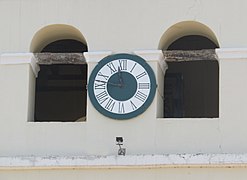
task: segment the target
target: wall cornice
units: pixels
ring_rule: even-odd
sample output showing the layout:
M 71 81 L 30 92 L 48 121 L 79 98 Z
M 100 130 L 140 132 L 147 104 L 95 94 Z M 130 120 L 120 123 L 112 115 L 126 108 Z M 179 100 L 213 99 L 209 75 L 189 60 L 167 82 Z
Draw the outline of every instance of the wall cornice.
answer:
M 247 48 L 218 48 L 220 49 L 216 49 L 216 53 L 219 59 L 247 59 Z
M 0 55 L 0 65 L 9 65 L 26 64 L 30 64 L 35 75 L 37 78 L 38 73 L 40 69 L 34 56 L 33 53 L 5 53 Z
M 83 54 L 86 60 L 86 62 L 90 63 L 91 62 L 98 62 L 105 57 L 111 55 L 112 53 L 112 51 L 97 51 L 93 52 L 84 52 Z
M 160 50 L 137 50 L 133 52 L 135 53 L 133 54 L 135 54 L 143 58 L 144 59 L 148 62 L 158 62 L 164 74 L 165 74 L 166 68 L 167 70 L 167 65 L 164 59 L 164 56 L 162 51 Z

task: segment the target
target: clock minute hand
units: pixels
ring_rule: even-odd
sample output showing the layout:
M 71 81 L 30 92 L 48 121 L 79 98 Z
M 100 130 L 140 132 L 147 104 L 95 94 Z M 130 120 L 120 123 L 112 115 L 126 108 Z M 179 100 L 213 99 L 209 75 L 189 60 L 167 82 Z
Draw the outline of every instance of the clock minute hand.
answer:
M 95 80 L 95 81 L 107 84 L 110 84 L 111 85 L 120 87 L 121 85 L 122 84 L 118 84 L 107 81 L 108 82 L 100 80 Z

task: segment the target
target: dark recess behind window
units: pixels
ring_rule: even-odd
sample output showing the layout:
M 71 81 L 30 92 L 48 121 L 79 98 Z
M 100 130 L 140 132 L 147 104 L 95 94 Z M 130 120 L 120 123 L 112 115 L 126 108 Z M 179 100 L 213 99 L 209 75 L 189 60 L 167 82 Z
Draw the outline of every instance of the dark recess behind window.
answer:
M 164 117 L 171 118 L 213 118 L 219 116 L 219 69 L 217 60 L 200 60 L 186 61 L 186 57 L 184 57 L 184 60 L 177 61 L 167 62 L 168 66 L 165 77 L 164 98 Z M 176 50 L 179 50 L 192 51 L 196 50 L 209 49 L 213 49 L 217 48 L 217 45 L 207 38 L 202 36 L 194 35 L 182 37 L 173 42 L 168 48 L 168 50 L 173 50 L 175 54 Z
M 35 121 L 42 121 L 40 122 L 49 121 L 60 121 L 64 122 L 75 121 L 81 118 L 86 116 L 86 109 L 87 95 L 86 91 L 87 73 L 87 64 L 52 64 L 50 65 L 40 65 L 40 71 L 37 78 L 36 83 L 35 111 Z M 58 53 L 82 53 L 87 51 L 87 46 L 82 43 L 78 41 L 69 39 L 55 41 L 49 44 L 41 52 Z
M 51 43 L 44 47 L 41 52 L 61 53 L 79 53 L 86 52 L 88 47 L 79 41 L 71 39 L 64 39 L 62 40 L 58 40 Z
M 175 41 L 169 46 L 167 50 L 195 50 L 210 49 L 214 49 L 219 47 L 216 44 L 206 37 L 197 35 L 190 35 L 188 36 L 184 36 L 180 38 Z

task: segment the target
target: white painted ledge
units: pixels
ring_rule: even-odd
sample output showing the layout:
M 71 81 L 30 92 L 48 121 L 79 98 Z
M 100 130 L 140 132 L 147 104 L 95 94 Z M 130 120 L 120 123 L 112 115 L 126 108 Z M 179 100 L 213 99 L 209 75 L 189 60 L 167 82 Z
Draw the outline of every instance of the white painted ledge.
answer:
M 9 65 L 26 64 L 30 64 L 35 75 L 37 78 L 38 73 L 40 69 L 34 56 L 33 53 L 5 53 L 0 55 L 0 64 L 5 65 Z
M 228 167 L 237 168 L 247 168 L 247 154 L 171 154 L 167 155 L 138 155 L 116 156 L 58 156 L 38 157 L 34 156 L 24 157 L 0 157 L 0 170 L 27 169 L 87 169 L 110 168 L 119 168 L 123 169 L 128 168 L 230 168 Z
M 92 62 L 96 63 L 94 62 L 98 62 L 107 56 L 111 55 L 112 53 L 112 51 L 97 51 L 95 52 L 84 52 L 83 54 L 85 58 L 88 63 Z
M 133 54 L 135 54 L 141 57 L 147 61 L 158 61 L 162 59 L 163 59 L 163 54 L 161 50 L 137 50 L 133 52 L 135 53 Z
M 162 70 L 163 74 L 165 74 L 165 72 L 168 67 L 166 61 L 164 60 L 164 56 L 162 51 L 160 50 L 137 50 L 139 51 L 134 51 L 134 55 L 135 54 L 141 57 L 147 61 L 148 62 L 158 62 Z
M 216 53 L 220 60 L 221 59 L 247 59 L 247 48 L 218 48 L 220 49 L 216 49 Z

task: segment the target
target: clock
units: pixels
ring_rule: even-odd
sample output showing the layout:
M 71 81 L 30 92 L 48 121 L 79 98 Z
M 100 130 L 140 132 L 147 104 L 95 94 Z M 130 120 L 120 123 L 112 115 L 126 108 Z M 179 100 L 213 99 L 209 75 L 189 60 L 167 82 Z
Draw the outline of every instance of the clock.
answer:
M 121 120 L 129 119 L 139 115 L 145 111 L 149 106 L 152 102 L 155 95 L 156 89 L 156 79 L 152 68 L 148 65 L 144 59 L 138 56 L 130 54 L 114 54 L 116 55 L 111 55 L 104 58 L 99 62 L 93 70 L 90 76 L 88 85 L 88 89 L 89 97 L 93 105 L 98 111 L 104 115 L 113 119 L 117 119 Z

